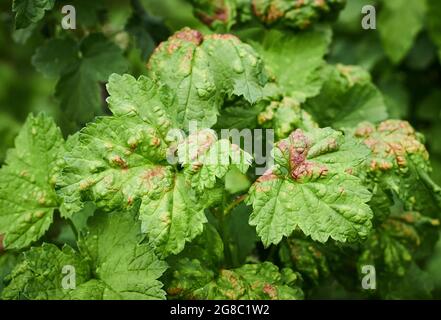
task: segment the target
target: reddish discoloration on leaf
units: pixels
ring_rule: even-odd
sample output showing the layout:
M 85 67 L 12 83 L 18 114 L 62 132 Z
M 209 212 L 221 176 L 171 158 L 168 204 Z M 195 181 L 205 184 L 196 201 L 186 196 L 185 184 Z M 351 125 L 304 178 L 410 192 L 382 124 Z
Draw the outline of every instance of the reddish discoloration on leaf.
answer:
M 128 165 L 126 161 L 118 155 L 117 155 L 113 157 L 112 157 L 111 161 L 112 163 L 117 165 L 123 169 L 127 169 L 128 167 Z
M 177 296 L 181 294 L 184 290 L 182 288 L 176 287 L 172 287 L 174 288 L 169 288 L 167 289 L 167 293 L 172 296 Z
M 0 234 L 0 252 L 3 252 L 4 250 L 3 239 L 4 241 L 4 235 Z
M 408 157 L 414 155 L 422 157 L 423 161 L 428 161 L 428 153 L 423 143 L 419 140 L 415 131 L 407 121 L 393 120 L 388 120 L 379 124 L 377 128 L 372 124 L 366 123 L 359 125 L 355 132 L 356 137 L 364 139 L 364 143 L 372 152 L 372 158 L 370 161 L 369 166 L 372 171 L 380 170 L 381 171 L 388 171 L 395 167 L 400 168 L 406 168 L 408 164 Z
M 264 293 L 268 295 L 269 296 L 271 300 L 276 300 L 278 296 L 276 288 L 270 284 L 266 283 L 263 288 Z
M 184 29 L 174 34 L 169 40 L 173 39 L 177 39 L 189 42 L 191 42 L 197 46 L 201 44 L 203 40 L 203 36 L 199 31 L 188 28 L 184 28 Z
M 143 181 L 147 184 L 148 188 L 150 188 L 155 185 L 156 181 L 156 180 L 160 179 L 164 177 L 166 172 L 165 168 L 161 166 L 159 166 L 152 169 L 147 170 L 143 173 L 142 177 Z
M 255 187 L 257 192 L 268 192 L 270 188 L 269 186 L 265 186 L 265 182 L 268 182 L 273 181 L 278 179 L 277 175 L 275 175 L 271 169 L 269 169 L 261 176 L 257 179 L 255 183 Z
M 287 140 L 283 140 L 276 145 L 283 153 L 289 155 L 289 169 L 292 179 L 299 180 L 305 177 L 310 177 L 314 176 L 319 177 L 325 176 L 328 172 L 328 169 L 323 165 L 307 160 L 308 153 L 311 147 L 311 143 L 305 134 L 301 129 L 298 129 L 292 133 Z M 336 143 L 335 139 L 330 139 L 327 149 L 336 149 Z
M 229 18 L 228 10 L 225 6 L 225 4 L 224 3 L 222 7 L 218 7 L 214 9 L 214 13 L 211 15 L 200 11 L 196 12 L 197 17 L 205 24 L 209 26 L 211 26 L 215 21 L 219 21 L 223 23 L 227 23 Z
M 221 40 L 228 40 L 241 41 L 235 35 L 229 34 L 210 34 L 212 35 L 208 35 L 204 38 L 208 39 Z

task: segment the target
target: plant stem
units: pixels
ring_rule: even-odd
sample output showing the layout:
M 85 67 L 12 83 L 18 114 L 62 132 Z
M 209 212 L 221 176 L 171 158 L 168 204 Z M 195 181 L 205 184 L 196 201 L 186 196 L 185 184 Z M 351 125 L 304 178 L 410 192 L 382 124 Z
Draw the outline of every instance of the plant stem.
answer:
M 245 200 L 247 195 L 246 196 L 245 194 L 238 197 L 229 204 L 224 210 L 224 215 L 226 216 L 230 214 L 232 210 Z

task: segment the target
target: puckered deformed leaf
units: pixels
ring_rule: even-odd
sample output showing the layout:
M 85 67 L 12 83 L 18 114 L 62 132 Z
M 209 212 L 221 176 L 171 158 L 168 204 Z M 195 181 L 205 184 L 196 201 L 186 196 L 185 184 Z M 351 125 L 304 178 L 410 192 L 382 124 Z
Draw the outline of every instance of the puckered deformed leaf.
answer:
M 63 215 L 68 216 L 82 209 L 85 201 L 93 201 L 99 208 L 110 210 L 117 208 L 128 208 L 138 199 L 150 193 L 160 192 L 170 185 L 171 168 L 159 164 L 165 159 L 166 151 L 166 145 L 156 130 L 140 119 L 137 115 L 132 114 L 119 117 L 103 117 L 88 125 L 68 142 L 68 151 L 65 157 L 66 163 L 62 176 L 58 184 L 60 194 L 64 200 L 61 209 Z
M 331 41 L 331 32 L 329 28 L 316 28 L 316 29 L 298 34 L 294 36 L 277 30 L 272 30 L 263 32 L 259 42 L 252 42 L 252 44 L 263 58 L 267 69 L 270 76 L 274 78 L 283 95 L 295 98 L 298 102 L 302 102 L 307 98 L 318 94 L 323 82 L 321 71 L 324 65 L 324 57 L 328 50 L 328 47 Z
M 320 1 L 310 0 L 295 1 L 285 0 L 190 0 L 194 7 L 195 15 L 203 22 L 214 29 L 228 30 L 233 26 L 248 22 L 252 19 L 268 26 L 276 25 L 291 28 L 297 30 L 307 29 L 317 22 L 332 19 L 338 16 L 339 11 L 344 7 L 346 0 L 324 0 Z
M 224 258 L 224 247 L 222 239 L 214 227 L 209 223 L 205 225 L 204 232 L 200 235 L 177 256 L 171 256 L 168 260 L 170 267 L 164 278 L 167 293 L 171 299 L 230 299 L 234 300 L 241 299 L 303 299 L 303 293 L 299 286 L 301 282 L 301 277 L 290 269 L 280 270 L 270 262 L 259 264 L 246 264 L 239 268 L 229 269 L 223 268 Z
M 439 221 L 435 219 L 431 219 L 424 216 L 417 212 L 406 212 L 399 214 L 394 214 L 388 217 L 369 237 L 364 246 L 358 261 L 359 266 L 366 265 L 373 265 L 378 267 L 379 271 L 379 276 L 386 278 L 385 279 L 398 276 L 404 276 L 411 262 L 416 251 L 420 249 L 424 237 L 423 233 L 428 232 L 429 229 L 436 230 L 436 226 L 439 226 Z
M 89 125 L 68 143 L 68 152 L 62 178 L 58 184 L 60 194 L 64 200 L 61 210 L 63 215 L 69 216 L 82 209 L 86 201 L 93 201 L 97 207 L 107 211 L 130 208 L 141 199 L 140 218 L 143 223 L 143 231 L 146 232 L 161 254 L 177 253 L 183 249 L 185 242 L 190 240 L 200 233 L 206 220 L 203 210 L 212 203 L 204 198 L 210 198 L 211 193 L 199 196 L 195 194 L 182 176 L 175 174 L 173 166 L 167 164 L 166 159 L 167 148 L 159 133 L 134 113 L 118 117 L 104 117 Z
M 323 70 L 326 79 L 319 95 L 307 100 L 303 107 L 307 111 L 311 113 L 316 121 L 322 126 L 331 126 L 337 128 L 343 128 L 352 127 L 364 121 L 378 122 L 386 119 L 388 115 L 386 106 L 383 97 L 380 92 L 370 81 L 368 73 L 357 67 L 337 65 L 336 67 L 330 66 Z
M 321 281 L 330 275 L 330 267 L 323 250 L 318 243 L 314 242 L 309 239 L 303 239 L 294 237 L 290 237 L 280 248 L 280 255 L 281 259 L 285 265 L 291 267 L 301 273 L 304 279 L 311 281 L 314 285 L 318 285 Z
M 215 132 L 210 129 L 205 129 L 190 134 L 187 139 L 178 145 L 178 156 L 179 162 L 185 167 L 185 172 L 194 188 L 199 191 L 203 191 L 205 189 L 214 187 L 218 178 L 223 178 L 231 168 L 235 168 L 245 174 L 252 162 L 252 156 L 240 149 L 238 145 L 232 144 L 228 139 L 222 139 L 218 140 Z
M 3 252 L 3 251 L 0 244 L 0 297 L 1 297 L 3 289 L 4 289 L 5 282 L 5 278 L 10 274 L 14 267 L 18 264 L 20 260 L 20 256 L 17 253 L 13 252 Z M 1 244 L 2 238 L 2 236 L 0 236 L 0 242 Z
M 185 147 L 179 151 L 168 130 L 173 128 L 175 123 L 173 111 L 169 108 L 169 97 L 158 84 L 145 77 L 136 79 L 128 75 L 121 76 L 113 75 L 108 85 L 110 95 L 108 101 L 114 116 L 99 118 L 69 139 L 66 157 L 66 163 L 62 177 L 58 182 L 58 191 L 64 201 L 61 207 L 62 214 L 67 217 L 83 209 L 85 203 L 91 201 L 99 208 L 106 211 L 131 208 L 140 199 L 140 218 L 142 222 L 142 229 L 161 256 L 179 253 L 184 247 L 185 243 L 200 234 L 206 221 L 204 210 L 220 200 L 221 196 L 218 178 L 223 178 L 231 168 L 236 168 L 245 173 L 251 161 L 251 157 L 227 140 L 220 140 L 205 150 L 201 158 L 186 158 Z M 179 173 L 172 156 L 176 156 L 186 168 L 183 173 Z M 190 135 L 191 149 L 202 147 L 197 140 L 193 140 Z M 193 161 L 201 161 L 196 168 Z
M 23 261 L 17 266 L 7 278 L 10 282 L 4 290 L 2 294 L 2 299 L 24 299 L 37 300 L 60 299 L 69 299 L 71 291 L 63 288 L 62 283 L 64 277 L 63 270 L 64 266 L 71 266 L 75 268 L 75 281 L 77 286 L 79 286 L 87 281 L 91 276 L 91 270 L 85 258 L 80 256 L 71 248 L 67 246 L 60 250 L 54 244 L 44 244 L 40 247 L 35 247 L 24 253 Z
M 427 9 L 426 1 L 387 0 L 382 1 L 383 6 L 378 18 L 378 28 L 383 46 L 389 58 L 396 64 L 400 62 L 406 55 L 411 48 L 416 37 L 423 27 L 424 25 L 425 14 Z
M 185 28 L 174 35 L 156 49 L 149 62 L 150 75 L 174 90 L 175 113 L 178 121 L 183 127 L 187 127 L 189 121 L 194 120 L 202 127 L 210 127 L 216 123 L 218 112 L 224 101 L 227 97 L 236 96 L 242 97 L 251 104 L 262 98 L 262 88 L 265 84 L 266 80 L 261 59 L 249 45 L 243 43 L 233 35 L 221 35 L 217 34 L 204 36 L 197 31 Z
M 247 264 L 239 268 L 230 270 L 221 269 L 218 274 L 210 270 L 206 270 L 199 260 L 195 259 L 191 260 L 186 258 L 179 261 L 173 273 L 173 279 L 166 290 L 171 297 L 177 298 L 210 300 L 211 299 L 221 299 L 238 300 L 242 299 L 253 300 L 290 300 L 303 298 L 303 292 L 297 285 L 300 279 L 299 275 L 287 268 L 280 271 L 276 266 L 269 262 L 265 262 L 260 264 Z
M 136 114 L 144 121 L 155 128 L 161 133 L 162 137 L 166 137 L 170 130 L 174 128 L 178 128 L 176 121 L 170 94 L 168 88 L 157 84 L 149 78 L 142 76 L 137 79 L 128 74 L 122 75 L 114 74 L 110 76 L 107 88 L 110 96 L 107 100 L 109 107 L 114 115 L 121 116 L 129 114 Z
M 371 197 L 370 192 L 361 184 L 361 180 L 349 173 L 356 171 L 364 162 L 366 155 L 365 148 L 351 139 L 347 140 L 341 133 L 328 128 L 314 130 L 306 133 L 299 129 L 294 132 L 286 139 L 279 142 L 273 150 L 276 165 L 257 180 L 250 190 L 248 202 L 252 205 L 254 210 L 250 218 L 250 224 L 257 227 L 257 232 L 265 246 L 279 243 L 283 236 L 289 236 L 297 227 L 314 240 L 325 242 L 330 238 L 342 242 L 353 242 L 366 238 L 371 228 L 372 213 L 367 203 Z M 347 149 L 348 143 L 352 145 L 352 149 Z
M 313 24 L 318 21 L 324 20 L 337 17 L 339 12 L 345 5 L 347 0 L 326 0 L 322 1 L 308 0 L 299 1 L 279 0 L 252 0 L 253 11 L 257 18 L 264 23 L 269 25 L 278 24 L 296 29 L 305 29 L 309 27 Z
M 43 115 L 36 116 L 30 115 L 15 141 L 15 148 L 8 152 L 5 165 L 0 170 L 0 234 L 6 234 L 4 241 L 5 247 L 9 249 L 17 249 L 26 247 L 44 234 L 52 222 L 54 208 L 58 208 L 58 200 L 54 188 L 55 182 L 64 150 L 64 141 L 60 131 L 51 119 Z
M 162 284 L 157 280 L 166 269 L 166 264 L 158 259 L 155 255 L 152 247 L 145 244 L 140 244 L 140 227 L 132 214 L 128 212 L 124 213 L 119 212 L 107 214 L 101 212 L 90 221 L 89 232 L 79 240 L 79 253 L 66 245 L 62 250 L 51 244 L 44 244 L 25 253 L 24 261 L 16 267 L 9 277 L 10 283 L 4 290 L 2 298 L 9 299 L 102 299 L 106 300 L 123 299 L 164 299 L 166 293 L 161 289 Z M 64 279 L 75 271 L 75 281 L 66 283 Z
M 295 129 L 301 129 L 306 130 L 318 128 L 318 124 L 313 120 L 311 115 L 300 107 L 300 105 L 294 98 L 286 97 L 279 101 L 271 101 L 264 111 L 259 114 L 258 119 L 259 124 L 265 127 L 274 129 L 277 140 L 285 138 Z
M 55 4 L 55 0 L 14 0 L 13 3 L 12 10 L 15 14 L 15 25 L 16 29 L 22 29 L 40 21 L 44 16 L 46 11 L 51 10 Z
M 428 153 L 423 143 L 423 137 L 416 132 L 407 121 L 395 120 L 387 120 L 376 126 L 370 123 L 362 123 L 356 128 L 354 133 L 356 138 L 360 139 L 367 146 L 371 149 L 371 153 L 366 163 L 367 167 L 367 180 L 378 185 L 380 189 L 393 193 L 403 201 L 407 210 L 423 212 L 425 214 L 436 214 L 439 210 L 441 190 L 430 178 L 430 174 L 431 170 Z
M 169 183 L 169 187 L 156 195 L 153 195 L 143 199 L 140 209 L 140 218 L 142 221 L 142 230 L 148 234 L 150 240 L 162 255 L 166 255 L 179 253 L 184 248 L 185 242 L 192 240 L 203 231 L 203 226 L 207 221 L 204 210 L 207 206 L 191 187 L 182 174 L 176 174 Z

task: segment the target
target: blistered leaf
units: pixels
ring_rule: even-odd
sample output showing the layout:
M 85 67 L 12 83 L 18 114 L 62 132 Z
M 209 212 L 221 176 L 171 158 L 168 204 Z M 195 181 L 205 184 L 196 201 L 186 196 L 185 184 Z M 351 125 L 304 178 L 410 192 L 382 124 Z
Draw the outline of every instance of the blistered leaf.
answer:
M 240 147 L 232 143 L 226 139 L 222 139 L 218 140 L 215 132 L 210 129 L 205 129 L 190 134 L 187 139 L 178 145 L 178 157 L 179 161 L 184 167 L 186 173 L 190 180 L 193 187 L 197 190 L 202 191 L 205 189 L 214 187 L 217 179 L 224 178 L 228 171 L 233 168 L 237 169 L 242 173 L 246 173 L 252 161 L 252 156 L 240 149 Z
M 318 243 L 307 239 L 302 239 L 291 237 L 281 246 L 280 252 L 280 256 L 285 265 L 291 267 L 301 273 L 304 279 L 311 281 L 314 285 L 318 285 L 320 281 L 327 278 L 330 274 L 330 267 L 323 250 Z
M 142 231 L 146 233 L 150 240 L 162 255 L 176 254 L 183 250 L 185 243 L 193 239 L 203 231 L 203 226 L 207 221 L 204 211 L 205 205 L 191 188 L 184 176 L 178 174 L 166 183 L 170 185 L 160 193 L 144 198 L 140 210 L 140 218 L 142 221 Z
M 112 74 L 107 85 L 107 89 L 110 95 L 107 100 L 110 109 L 114 115 L 119 116 L 130 114 L 135 114 L 144 121 L 158 130 L 164 139 L 172 128 L 178 128 L 173 108 L 171 98 L 167 87 L 161 87 L 149 78 L 142 76 L 137 79 L 128 74 L 122 75 Z
M 438 220 L 427 218 L 416 212 L 405 212 L 405 213 L 392 215 L 379 226 L 374 231 L 364 245 L 358 261 L 360 271 L 362 265 L 371 265 L 382 266 L 378 275 L 386 278 L 390 277 L 404 276 L 411 262 L 416 251 L 420 249 L 421 244 L 423 237 L 423 232 L 428 232 L 431 227 L 434 231 L 439 224 Z
M 254 103 L 262 98 L 262 89 L 266 80 L 261 59 L 249 45 L 243 43 L 233 35 L 220 35 L 216 34 L 204 36 L 197 31 L 185 28 L 174 35 L 156 49 L 149 62 L 150 75 L 174 90 L 175 96 L 175 111 L 178 122 L 186 129 L 190 120 L 196 120 L 201 127 L 210 127 L 216 123 L 218 112 L 226 97 L 235 95 L 243 98 L 250 103 Z
M 194 7 L 195 15 L 203 22 L 214 29 L 227 30 L 236 25 L 249 22 L 252 18 L 268 26 L 278 25 L 291 28 L 297 30 L 303 30 L 320 21 L 331 20 L 337 16 L 340 10 L 344 7 L 346 0 L 325 0 L 321 1 L 305 0 L 299 2 L 283 0 L 190 0 Z
M 257 227 L 257 232 L 265 246 L 279 243 L 283 236 L 289 236 L 297 227 L 314 240 L 325 242 L 330 238 L 342 242 L 353 242 L 366 238 L 371 228 L 372 213 L 367 203 L 371 197 L 370 192 L 361 184 L 361 180 L 349 173 L 364 163 L 365 154 L 363 146 L 355 144 L 351 151 L 345 149 L 345 138 L 341 133 L 329 129 L 317 129 L 306 133 L 299 129 L 294 132 L 286 139 L 279 142 L 273 150 L 276 166 L 272 168 L 256 181 L 250 190 L 248 202 L 253 205 L 254 210 L 250 218 L 250 224 Z
M 253 300 L 295 300 L 303 298 L 303 292 L 297 285 L 300 279 L 298 274 L 289 269 L 283 269 L 281 272 L 276 266 L 269 262 L 265 262 L 260 264 L 248 264 L 236 269 L 229 270 L 223 269 L 217 274 L 210 270 L 206 270 L 199 260 L 182 259 L 177 264 L 176 268 L 173 272 L 173 279 L 166 290 L 170 296 L 175 298 L 211 300 L 213 299 L 217 300 L 221 299 L 236 300 L 242 299 Z
M 82 209 L 85 201 L 93 201 L 98 207 L 109 211 L 118 208 L 128 208 L 138 199 L 150 193 L 160 193 L 170 184 L 171 168 L 159 164 L 165 159 L 166 145 L 156 130 L 133 113 L 122 117 L 103 117 L 85 127 L 68 145 L 68 152 L 65 157 L 66 163 L 61 179 L 58 183 L 59 191 L 64 200 L 61 211 L 64 216 L 69 216 Z
M 274 129 L 277 140 L 285 138 L 295 129 L 299 129 L 308 130 L 318 128 L 318 124 L 315 122 L 310 114 L 301 108 L 299 103 L 294 98 L 286 97 L 279 101 L 273 101 L 268 105 L 264 111 L 259 114 L 258 119 L 259 124 L 265 127 Z
M 439 210 L 441 190 L 431 179 L 430 174 L 431 170 L 428 153 L 423 143 L 423 137 L 416 132 L 407 121 L 393 120 L 388 120 L 381 123 L 377 126 L 369 123 L 363 123 L 358 126 L 355 131 L 355 137 L 360 139 L 367 146 L 371 149 L 371 153 L 366 164 L 367 166 L 368 180 L 378 185 L 381 189 L 386 190 L 395 194 L 404 202 L 407 210 L 416 210 L 425 213 L 433 214 Z
M 74 268 L 75 276 L 75 284 L 79 286 L 84 283 L 91 277 L 91 270 L 85 258 L 80 256 L 71 247 L 65 247 L 61 250 L 52 244 L 44 244 L 40 247 L 35 247 L 24 253 L 23 261 L 18 265 L 14 269 L 7 279 L 9 283 L 2 293 L 2 299 L 19 299 L 40 300 L 69 299 L 72 290 L 63 288 L 63 279 L 67 275 L 62 273 L 65 266 L 70 266 Z
M 298 2 L 286 0 L 252 0 L 253 11 L 256 17 L 266 25 L 272 25 L 277 24 L 296 29 L 305 29 L 317 22 L 334 18 L 338 16 L 339 11 L 345 6 L 347 0 L 326 0 L 320 1 L 310 0 L 306 0 Z
M 5 165 L 0 170 L 0 234 L 6 234 L 4 242 L 6 248 L 11 249 L 24 248 L 41 237 L 49 227 L 52 222 L 53 212 L 58 206 L 58 200 L 54 188 L 55 182 L 60 166 L 60 162 L 64 148 L 64 141 L 60 131 L 51 119 L 43 115 L 35 117 L 30 115 L 15 141 L 15 148 L 8 152 Z

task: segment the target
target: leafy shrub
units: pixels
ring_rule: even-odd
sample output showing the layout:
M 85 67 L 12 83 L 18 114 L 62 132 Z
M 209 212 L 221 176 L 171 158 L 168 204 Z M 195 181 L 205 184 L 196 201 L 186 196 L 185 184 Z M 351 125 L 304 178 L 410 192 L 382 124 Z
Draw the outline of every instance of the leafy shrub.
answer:
M 425 139 L 397 110 L 398 98 L 376 86 L 377 78 L 360 66 L 338 63 L 355 57 L 342 57 L 338 48 L 352 35 L 337 32 L 332 43 L 332 25 L 345 5 L 345 0 L 302 1 L 262 0 L 189 0 L 195 15 L 213 31 L 190 19 L 197 28 L 182 27 L 167 38 L 168 26 L 145 11 L 141 3 L 133 0 L 121 36 L 129 36 L 129 45 L 106 33 L 105 5 L 73 0 L 79 9 L 89 8 L 89 16 L 79 16 L 80 28 L 74 36 L 54 26 L 56 1 L 14 0 L 15 28 L 35 33 L 38 28 L 55 27 L 52 36 L 37 48 L 31 62 L 39 72 L 54 77 L 61 112 L 30 114 L 20 130 L 16 120 L 5 121 L 9 140 L 19 131 L 0 171 L 1 297 L 5 299 L 297 299 L 322 297 L 423 298 L 436 297 L 432 270 L 436 264 L 441 189 L 434 180 Z M 397 9 L 413 23 L 400 39 L 389 39 L 390 34 L 380 30 L 384 58 L 398 65 L 408 53 L 416 35 L 423 27 L 419 20 L 429 6 L 439 7 L 432 1 L 418 3 L 414 10 L 395 1 L 382 1 L 379 24 L 394 30 Z M 262 175 L 256 174 L 259 163 L 244 141 L 222 136 L 222 129 L 258 129 L 273 133 L 275 141 L 270 154 L 273 161 Z M 376 267 L 376 290 L 362 289 L 365 266 Z M 66 265 L 75 269 L 74 287 L 64 288 Z M 428 29 L 436 45 L 438 34 L 436 23 L 429 14 Z M 343 24 L 358 8 L 353 2 L 342 15 Z M 125 55 L 133 45 L 137 48 L 135 62 Z M 148 58 L 147 68 L 138 71 L 139 61 Z M 103 95 L 108 107 L 102 109 Z M 124 73 L 130 67 L 133 74 Z

